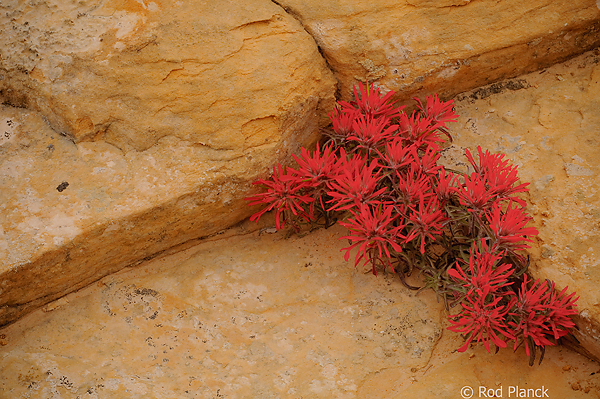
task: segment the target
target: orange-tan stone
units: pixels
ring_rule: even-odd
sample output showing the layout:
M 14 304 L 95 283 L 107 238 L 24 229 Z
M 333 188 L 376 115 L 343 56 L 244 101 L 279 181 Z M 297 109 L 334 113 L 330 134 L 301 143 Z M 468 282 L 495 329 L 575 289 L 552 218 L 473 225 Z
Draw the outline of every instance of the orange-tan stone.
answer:
M 373 82 L 384 89 L 398 92 L 397 99 L 404 100 L 423 93 L 436 92 L 445 98 L 451 98 L 460 93 L 500 80 L 513 77 L 551 65 L 588 50 L 600 44 L 600 8 L 595 0 L 554 1 L 550 0 L 506 0 L 495 2 L 476 0 L 385 0 L 374 3 L 360 0 L 318 1 L 304 0 L 279 0 L 279 4 L 300 20 L 309 33 L 313 36 L 340 83 L 340 93 L 346 100 L 350 98 L 352 87 L 358 80 Z
M 274 3 L 266 1 L 233 2 L 224 13 L 221 2 L 180 1 L 13 2 L 0 4 L 0 101 L 17 107 L 0 108 L 0 325 L 115 271 L 191 239 L 208 236 L 241 221 L 252 213 L 243 198 L 251 193 L 254 180 L 267 174 L 273 165 L 315 141 L 334 102 L 335 81 L 315 43 L 298 22 Z
M 552 279 L 560 290 L 568 286 L 570 292 L 576 291 L 580 297 L 578 303 L 580 314 L 576 336 L 596 358 L 600 360 L 600 262 L 597 255 L 600 250 L 600 176 L 600 96 L 600 51 L 596 49 L 581 56 L 538 72 L 522 76 L 515 80 L 502 82 L 462 94 L 457 98 L 456 111 L 461 117 L 451 128 L 457 140 L 446 152 L 448 163 L 465 165 L 464 148 L 469 148 L 475 154 L 477 145 L 494 152 L 502 152 L 518 167 L 522 182 L 529 182 L 528 209 L 534 219 L 533 224 L 539 231 L 530 251 L 531 257 L 530 271 L 535 278 Z
M 447 330 L 446 312 L 431 290 L 416 294 L 406 289 L 395 275 L 364 273 L 343 260 L 344 229 L 339 226 L 285 239 L 285 233 L 250 232 L 254 226 L 243 225 L 187 249 L 117 273 L 30 314 L 0 331 L 0 398 L 46 398 L 53 395 L 65 398 L 345 398 L 461 398 L 461 388 L 470 387 L 478 394 L 480 387 L 508 396 L 508 389 L 518 387 L 546 392 L 550 398 L 589 399 L 600 395 L 600 365 L 562 347 L 548 347 L 542 364 L 530 368 L 524 348 L 500 350 L 497 354 L 488 354 L 481 344 L 461 353 L 455 351 L 464 343 L 460 335 Z M 261 220 L 260 228 L 272 225 L 273 218 Z

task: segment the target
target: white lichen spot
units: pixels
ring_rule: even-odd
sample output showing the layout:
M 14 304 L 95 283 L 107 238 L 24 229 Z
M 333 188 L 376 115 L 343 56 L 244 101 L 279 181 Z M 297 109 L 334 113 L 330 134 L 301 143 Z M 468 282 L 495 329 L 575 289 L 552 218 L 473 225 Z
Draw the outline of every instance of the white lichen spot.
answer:
M 588 320 L 592 319 L 591 318 L 590 313 L 588 309 L 584 309 L 584 310 L 580 312 L 580 316 L 585 319 Z
M 66 297 L 62 297 L 57 300 L 50 303 L 41 309 L 45 312 L 49 312 L 64 306 L 68 304 L 69 302 L 70 301 Z
M 449 78 L 453 76 L 458 72 L 459 68 L 460 67 L 448 67 L 450 68 L 446 68 L 440 72 L 437 76 L 437 78 L 441 79 L 445 79 Z
M 61 212 L 52 216 L 48 223 L 45 227 L 44 230 L 51 235 L 55 237 L 60 237 L 66 239 L 72 239 L 79 235 L 81 231 L 79 227 L 77 227 L 75 218 L 71 216 L 65 214 Z
M 117 20 L 114 26 L 117 30 L 115 34 L 116 38 L 123 39 L 131 35 L 135 32 L 139 25 L 144 23 L 144 18 L 136 13 L 119 12 L 115 14 L 117 16 Z
M 294 347 L 289 341 L 287 338 L 280 338 L 278 339 L 277 340 L 277 346 L 287 353 L 291 353 L 293 351 Z M 289 383 L 288 381 L 286 384 Z
M 521 140 L 521 136 L 516 136 L 514 137 L 507 134 L 499 136 L 505 142 L 499 141 L 499 150 L 505 152 L 506 154 L 510 154 L 518 152 L 522 148 L 524 143 L 526 143 Z
M 334 379 L 338 372 L 338 371 L 337 367 L 333 364 L 332 365 L 331 363 L 324 366 L 322 371 L 321 374 L 327 379 Z
M 541 190 L 539 191 L 545 190 L 549 183 L 550 183 L 556 179 L 553 175 L 545 175 L 537 180 L 534 184 L 536 189 Z
M 310 31 L 318 45 L 333 50 L 346 47 L 346 35 L 338 34 L 344 28 L 344 24 L 342 21 L 335 19 L 326 19 L 310 24 L 309 27 Z
M 309 385 L 311 391 L 318 394 L 330 391 L 336 388 L 336 383 L 335 378 L 338 372 L 337 368 L 333 363 L 324 364 L 322 369 L 321 374 L 324 378 L 324 381 L 313 379 Z
M 364 59 L 357 62 L 366 70 L 366 80 L 370 82 L 371 81 L 377 80 L 385 76 L 387 72 L 384 65 L 375 65 L 373 61 L 369 59 Z M 358 76 L 354 77 L 358 80 L 364 81 L 365 77 Z
M 278 388 L 282 390 L 292 383 L 297 372 L 295 368 L 291 367 L 293 368 L 290 368 L 286 369 L 278 374 L 274 379 L 274 385 L 278 387 Z
M 310 382 L 309 387 L 310 391 L 314 393 L 318 394 L 322 393 L 325 389 L 322 384 L 321 381 L 314 379 Z
M 385 358 L 385 354 L 383 350 L 384 349 L 379 346 L 372 351 L 372 352 L 375 357 L 379 359 L 381 359 Z
M 61 64 L 69 64 L 71 63 L 73 59 L 72 57 L 68 55 L 58 54 L 53 54 L 48 57 L 48 59 L 51 65 L 55 66 Z
M 574 155 L 571 159 L 575 162 L 573 163 L 564 162 L 564 166 L 567 174 L 570 177 L 590 176 L 594 175 L 594 172 L 588 168 L 579 164 L 585 164 L 586 162 L 580 156 Z
M 128 392 L 135 394 L 143 395 L 147 394 L 148 390 L 147 386 L 143 383 L 138 381 L 139 377 L 135 376 L 137 377 L 132 377 L 121 379 L 122 383 Z
M 545 136 L 543 137 L 542 138 L 541 147 L 545 150 L 551 150 L 552 148 L 553 147 L 549 146 L 547 142 L 549 138 L 549 136 Z
M 375 40 L 371 43 L 373 48 L 381 48 L 384 50 L 386 57 L 390 64 L 398 64 L 402 63 L 411 58 L 412 51 L 405 42 L 403 38 L 397 37 L 392 37 L 387 40 Z
M 53 67 L 55 68 L 51 68 L 44 71 L 44 76 L 53 82 L 62 76 L 63 72 L 62 68 L 58 67 Z

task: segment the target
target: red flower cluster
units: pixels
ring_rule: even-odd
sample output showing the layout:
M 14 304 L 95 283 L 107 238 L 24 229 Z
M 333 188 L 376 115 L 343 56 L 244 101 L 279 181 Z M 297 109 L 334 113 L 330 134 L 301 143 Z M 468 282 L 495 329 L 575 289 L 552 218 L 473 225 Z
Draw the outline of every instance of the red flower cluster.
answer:
M 574 324 L 570 317 L 577 314 L 576 305 L 577 298 L 573 298 L 575 294 L 566 295 L 567 287 L 558 294 L 553 283 L 537 280 L 529 288 L 526 275 L 518 294 L 514 300 L 514 304 L 508 318 L 508 324 L 513 331 L 515 336 L 521 339 L 515 339 L 514 349 L 524 342 L 527 354 L 530 355 L 530 348 L 535 346 L 542 347 L 555 344 L 549 339 L 553 338 L 556 341 L 569 333 Z
M 518 292 L 513 291 L 511 279 L 514 271 L 513 264 L 501 263 L 502 255 L 493 252 L 495 247 L 487 248 L 486 240 L 481 240 L 481 251 L 474 245 L 468 264 L 469 268 L 465 271 L 458 261 L 456 267 L 448 269 L 449 276 L 460 285 L 464 299 L 461 313 L 450 317 L 451 326 L 450 330 L 466 334 L 467 339 L 465 343 L 458 351 L 465 351 L 473 340 L 476 342 L 483 341 L 488 352 L 490 341 L 498 347 L 506 347 L 508 341 L 514 340 L 514 350 L 524 343 L 527 355 L 532 356 L 535 352 L 530 352 L 530 348 L 535 347 L 543 348 L 548 345 L 554 345 L 558 339 L 567 334 L 574 325 L 569 316 L 577 314 L 574 293 L 566 297 L 566 288 L 558 295 L 553 284 L 537 281 L 529 286 L 526 274 Z
M 270 180 L 259 179 L 252 184 L 262 184 L 268 188 L 267 192 L 260 193 L 246 199 L 252 202 L 248 205 L 256 205 L 264 203 L 269 205 L 251 216 L 250 220 L 254 221 L 258 221 L 262 215 L 268 211 L 275 210 L 275 223 L 278 230 L 282 228 L 286 220 L 292 219 L 291 214 L 298 216 L 310 221 L 310 217 L 304 209 L 302 205 L 310 203 L 314 200 L 310 196 L 301 193 L 303 189 L 309 186 L 308 182 L 303 181 L 298 178 L 298 174 L 293 170 L 289 172 L 279 164 L 277 168 L 273 167 L 273 174 Z
M 470 173 L 454 172 L 438 164 L 444 137 L 451 138 L 445 124 L 456 120 L 452 101 L 442 102 L 435 94 L 427 97 L 424 104 L 417 98 L 417 110 L 409 116 L 390 102 L 393 92 L 383 95 L 379 89 L 361 85 L 354 89 L 355 102 L 339 102 L 339 107 L 330 113 L 332 128 L 327 142 L 313 151 L 302 148 L 300 156 L 293 155 L 298 169 L 277 166 L 270 179 L 255 182 L 268 190 L 248 198 L 250 205 L 264 204 L 264 208 L 253 215 L 250 220 L 257 220 L 267 211 L 274 210 L 277 230 L 287 223 L 298 232 L 301 223 L 324 221 L 327 228 L 336 217 L 348 216 L 340 224 L 348 229 L 349 246 L 343 249 L 346 261 L 355 250 L 355 267 L 368 265 L 375 275 L 378 269 L 396 272 L 406 286 L 405 277 L 416 268 L 424 278 L 424 287 L 433 288 L 444 300 L 448 307 L 460 304 L 462 311 L 450 317 L 451 330 L 465 334 L 466 342 L 458 351 L 463 351 L 473 342 L 483 342 L 489 352 L 491 343 L 502 348 L 513 339 L 515 349 L 523 343 L 529 356 L 530 349 L 554 344 L 574 326 L 569 317 L 576 313 L 574 294 L 557 293 L 553 283 L 536 282 L 529 287 L 526 272 L 528 259 L 520 254 L 538 233 L 535 228 L 526 226 L 531 219 L 524 209 L 526 203 L 517 195 L 527 191 L 527 184 L 518 184 L 517 167 L 510 164 L 503 154 L 494 154 L 477 147 L 478 160 L 466 149 L 466 156 L 472 168 Z

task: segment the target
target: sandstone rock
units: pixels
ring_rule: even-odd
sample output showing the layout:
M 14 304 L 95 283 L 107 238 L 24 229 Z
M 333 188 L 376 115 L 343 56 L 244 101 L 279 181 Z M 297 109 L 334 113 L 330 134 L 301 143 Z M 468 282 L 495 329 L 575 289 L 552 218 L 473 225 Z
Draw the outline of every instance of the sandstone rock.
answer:
M 279 128 L 298 117 L 295 107 L 317 108 L 320 98 L 331 98 L 331 78 L 312 40 L 295 20 L 270 1 L 252 0 L 219 9 L 221 2 L 141 2 L 131 1 L 108 3 L 96 0 L 77 4 L 68 1 L 38 2 L 34 8 L 15 1 L 5 7 L 1 22 L 5 33 L 0 40 L 2 55 L 2 94 L 8 103 L 42 111 L 53 127 L 75 141 L 104 141 L 124 151 L 142 151 L 158 144 L 162 138 L 175 138 L 203 147 L 211 158 L 231 159 L 239 156 L 244 149 L 279 141 Z
M 343 262 L 344 229 L 339 226 L 284 240 L 284 234 L 247 234 L 239 227 L 175 254 L 158 258 L 107 277 L 81 291 L 67 295 L 68 305 L 53 302 L 46 312 L 39 310 L 0 330 L 0 397 L 14 398 L 21 397 L 44 398 L 58 391 L 62 398 L 154 398 L 361 398 L 459 398 L 463 386 L 502 388 L 505 399 L 510 386 L 547 389 L 548 398 L 590 399 L 600 394 L 599 365 L 563 348 L 550 347 L 541 366 L 529 367 L 524 348 L 490 354 L 480 345 L 461 353 L 454 351 L 464 342 L 460 335 L 447 331 L 443 304 L 437 302 L 431 290 L 417 294 L 406 289 L 395 275 L 381 273 L 376 277 L 354 269 L 352 262 Z
M 161 370 L 150 385 L 164 386 L 163 396 L 172 397 L 212 397 L 218 391 L 226 397 L 255 398 L 291 396 L 335 397 L 341 395 L 355 395 L 363 380 L 370 380 L 374 371 L 402 367 L 405 371 L 425 366 L 441 333 L 442 306 L 430 295 L 418 296 L 402 287 L 394 275 L 366 276 L 344 260 L 340 249 L 346 244 L 339 239 L 345 229 L 337 226 L 304 237 L 284 239 L 284 232 L 273 234 L 241 234 L 244 230 L 234 229 L 230 237 L 208 240 L 184 252 L 157 259 L 106 278 L 84 290 L 68 297 L 69 305 L 46 312 L 37 312 L 2 330 L 8 344 L 0 350 L 0 396 L 17 397 L 32 390 L 7 381 L 21 365 L 33 366 L 32 380 L 38 385 L 37 393 L 48 392 L 54 380 L 42 380 L 47 361 L 58 356 L 66 360 L 76 351 L 94 371 L 83 376 L 77 363 L 63 364 L 59 359 L 51 371 L 59 380 L 63 374 L 73 385 L 67 395 L 94 387 L 99 396 L 123 396 L 128 388 L 141 395 L 157 391 L 139 381 L 130 387 L 129 376 L 137 373 L 143 380 Z M 50 340 L 45 345 L 53 353 L 43 354 L 27 344 L 37 345 L 40 334 Z M 114 355 L 114 363 L 106 367 L 105 359 Z M 31 364 L 39 356 L 38 366 Z
M 0 4 L 0 86 L 2 101 L 22 108 L 3 107 L 0 111 L 0 210 L 0 326 L 27 312 L 114 271 L 193 238 L 211 235 L 248 217 L 252 212 L 243 200 L 252 188 L 249 184 L 291 153 L 314 142 L 334 100 L 335 82 L 312 39 L 296 20 L 270 1 L 231 2 L 175 1 L 72 2 L 59 0 L 30 3 L 11 1 Z
M 600 51 L 596 49 L 572 60 L 512 81 L 502 82 L 460 95 L 456 104 L 456 111 L 460 116 L 459 121 L 452 127 L 456 140 L 446 152 L 448 162 L 465 164 L 464 148 L 468 147 L 474 152 L 478 144 L 494 152 L 503 152 L 518 166 L 522 182 L 530 182 L 528 200 L 531 205 L 529 209 L 539 234 L 530 252 L 532 263 L 530 270 L 535 278 L 552 279 L 560 289 L 568 286 L 570 292 L 576 291 L 580 298 L 578 302 L 580 314 L 576 336 L 591 354 L 600 360 L 600 262 L 597 255 L 600 250 L 599 220 L 600 216 L 600 135 L 600 100 L 597 94 L 600 90 Z
M 524 1 L 512 0 L 491 3 L 487 1 L 469 0 L 380 1 L 376 3 L 357 0 L 343 0 L 330 2 L 298 0 L 282 0 L 278 3 L 299 19 L 316 41 L 340 83 L 342 96 L 347 100 L 351 95 L 352 85 L 359 81 L 373 81 L 382 88 L 398 92 L 396 98 L 404 100 L 424 92 L 435 92 L 448 99 L 461 92 L 548 66 L 590 49 L 600 42 L 600 12 L 597 1 L 589 0 L 577 0 L 566 2 L 547 0 Z
M 29 311 L 112 272 L 192 238 L 213 234 L 251 214 L 243 202 L 251 181 L 297 148 L 314 142 L 319 125 L 328 121 L 324 112 L 332 108 L 335 82 L 315 44 L 315 39 L 340 81 L 344 98 L 356 79 L 374 81 L 384 88 L 400 91 L 398 98 L 435 90 L 447 97 L 466 89 L 544 66 L 598 44 L 598 7 L 590 1 L 555 2 L 538 0 L 534 2 L 503 1 L 493 5 L 480 1 L 411 2 L 370 4 L 351 1 L 315 5 L 309 2 L 285 1 L 280 3 L 252 0 L 224 5 L 220 2 L 123 0 L 119 2 L 50 0 L 31 3 L 10 0 L 0 5 L 0 95 L 2 102 L 21 108 L 1 108 L 0 126 L 5 134 L 0 145 L 0 190 L 2 214 L 0 250 L 0 326 Z M 572 178 L 591 177 L 591 170 L 579 155 L 565 162 L 565 173 Z

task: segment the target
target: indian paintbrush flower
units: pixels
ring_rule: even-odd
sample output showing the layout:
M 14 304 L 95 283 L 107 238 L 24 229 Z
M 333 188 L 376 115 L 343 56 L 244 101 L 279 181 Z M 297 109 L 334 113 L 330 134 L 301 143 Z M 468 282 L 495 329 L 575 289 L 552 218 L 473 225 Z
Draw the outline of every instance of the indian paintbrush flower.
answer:
M 404 279 L 416 268 L 421 270 L 425 283 L 443 297 L 447 307 L 460 305 L 460 313 L 449 316 L 451 330 L 465 335 L 465 344 L 457 350 L 462 352 L 472 343 L 482 342 L 489 352 L 491 343 L 501 349 L 514 340 L 515 351 L 522 343 L 531 359 L 535 358 L 535 349 L 554 344 L 575 326 L 570 317 L 577 313 L 575 293 L 567 295 L 566 288 L 558 293 L 553 282 L 543 281 L 531 282 L 526 273 L 525 257 L 519 253 L 526 249 L 538 233 L 537 228 L 526 226 L 532 219 L 525 210 L 525 201 L 517 195 L 528 191 L 526 183 L 519 183 L 518 170 L 503 154 L 494 154 L 477 146 L 477 160 L 467 148 L 465 155 L 472 168 L 466 174 L 439 166 L 443 135 L 452 140 L 446 124 L 456 120 L 452 101 L 443 102 L 435 95 L 428 95 L 424 104 L 417 98 L 417 109 L 409 116 L 391 102 L 393 91 L 383 95 L 380 89 L 360 84 L 354 90 L 355 101 L 342 102 L 330 114 L 333 132 L 328 133 L 329 141 L 312 152 L 302 148 L 300 156 L 293 156 L 298 166 L 296 170 L 278 165 L 269 179 L 261 179 L 253 183 L 264 186 L 267 191 L 248 198 L 250 205 L 266 205 L 250 218 L 257 221 L 264 213 L 274 210 L 277 230 L 288 222 L 298 231 L 297 220 L 315 221 L 315 204 L 319 205 L 328 227 L 331 214 L 350 215 L 338 223 L 348 229 L 349 246 L 342 249 L 346 261 L 355 250 L 355 267 L 369 264 L 375 275 L 379 266 L 388 267 L 398 274 L 402 283 L 412 289 Z

